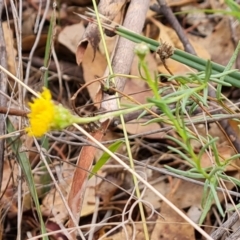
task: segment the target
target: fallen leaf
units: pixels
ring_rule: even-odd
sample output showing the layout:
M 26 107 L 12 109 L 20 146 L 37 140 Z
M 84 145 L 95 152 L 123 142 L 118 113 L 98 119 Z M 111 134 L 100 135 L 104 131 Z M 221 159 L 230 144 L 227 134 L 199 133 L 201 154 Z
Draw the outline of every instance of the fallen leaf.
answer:
M 159 217 L 157 221 L 151 237 L 152 240 L 164 239 L 165 240 L 179 239 L 184 240 L 194 240 L 195 238 L 195 233 L 194 228 L 174 211 L 169 205 L 164 202 L 161 205 L 161 215 L 163 216 L 164 220 L 160 217 Z M 176 197 L 169 195 L 167 196 L 168 200 L 172 202 L 175 206 Z
M 198 37 L 191 35 L 191 39 L 198 43 L 200 45 L 207 50 L 211 57 L 211 60 L 225 66 L 227 65 L 234 51 L 234 45 L 232 41 L 232 35 L 231 31 L 229 27 L 229 22 L 228 18 L 223 18 L 218 24 L 215 28 L 212 34 L 211 34 L 205 38 Z M 233 65 L 234 69 L 235 65 Z
M 95 79 L 96 77 L 103 76 L 105 70 L 107 65 L 106 58 L 100 53 L 98 51 L 96 52 L 94 62 L 93 59 L 94 50 L 89 46 L 86 50 L 84 54 L 84 57 L 82 62 L 83 74 L 85 82 L 88 83 Z M 96 93 L 97 93 L 100 87 L 100 83 L 99 82 L 95 82 L 93 83 L 88 85 L 87 88 L 90 96 L 93 101 L 95 102 Z M 103 99 L 98 98 L 97 102 Z
M 88 173 L 87 171 L 91 168 L 95 155 L 96 149 L 97 148 L 90 145 L 82 147 L 81 152 L 80 152 L 74 173 L 68 198 L 69 209 L 70 208 L 76 221 L 78 222 L 79 220 L 79 214 L 82 208 L 83 204 L 84 195 L 86 187 L 86 184 Z M 106 122 L 102 123 L 102 126 L 101 130 L 99 130 L 91 134 L 97 141 L 101 141 L 102 138 L 106 130 L 109 123 L 107 120 Z M 68 225 L 70 227 L 74 227 L 75 225 L 72 219 L 70 218 Z
M 76 53 L 76 59 L 78 66 L 82 61 L 84 57 L 85 51 L 87 49 L 88 43 L 90 43 L 93 49 L 93 59 L 91 60 L 94 60 L 97 49 L 99 45 L 100 39 L 100 34 L 98 28 L 98 26 L 94 23 L 89 23 L 89 24 L 78 45 Z M 109 0 L 101 0 L 98 5 L 98 9 L 99 13 L 100 14 L 107 18 L 107 20 L 103 18 L 102 19 L 102 23 L 108 23 L 114 20 L 117 15 L 121 12 L 126 2 L 126 0 L 113 0 L 115 1 Z
M 67 26 L 62 30 L 60 32 L 58 36 L 58 42 L 65 46 L 66 47 L 73 53 L 75 53 L 77 48 L 78 43 L 85 30 L 85 28 L 82 21 L 80 23 Z

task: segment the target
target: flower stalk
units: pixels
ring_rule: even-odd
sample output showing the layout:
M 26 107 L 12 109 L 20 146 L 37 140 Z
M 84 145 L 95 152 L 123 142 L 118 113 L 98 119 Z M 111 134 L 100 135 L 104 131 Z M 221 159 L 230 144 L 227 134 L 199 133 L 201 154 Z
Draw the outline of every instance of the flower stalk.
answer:
M 25 129 L 29 136 L 41 137 L 48 132 L 52 130 L 62 130 L 67 127 L 75 123 L 78 124 L 87 124 L 92 122 L 96 122 L 100 120 L 118 116 L 142 109 L 149 108 L 155 104 L 150 103 L 133 107 L 128 109 L 121 110 L 105 114 L 92 117 L 80 117 L 75 115 L 71 113 L 71 111 L 60 104 L 56 104 L 52 99 L 51 93 L 47 88 L 43 88 L 43 92 L 38 97 L 34 99 L 32 103 L 29 103 L 30 109 L 30 113 L 27 115 L 29 119 L 30 125 Z

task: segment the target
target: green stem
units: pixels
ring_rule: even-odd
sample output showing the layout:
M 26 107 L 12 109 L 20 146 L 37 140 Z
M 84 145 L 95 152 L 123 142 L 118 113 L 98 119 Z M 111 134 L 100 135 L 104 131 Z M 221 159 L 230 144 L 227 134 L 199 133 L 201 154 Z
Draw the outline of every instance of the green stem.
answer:
M 172 59 L 182 63 L 199 71 L 204 71 L 207 65 L 208 60 L 202 59 L 194 55 L 192 55 L 188 53 L 178 49 L 175 49 L 174 53 L 171 57 Z M 134 42 L 139 43 L 144 42 L 148 44 L 149 44 L 149 48 L 153 51 L 156 51 L 160 45 L 160 43 L 159 42 L 149 38 L 140 35 L 126 29 L 119 26 L 117 27 L 116 28 L 116 33 L 121 36 Z M 240 87 L 240 72 L 236 71 L 231 73 L 227 76 L 225 77 L 225 81 L 231 84 L 236 87 Z M 212 74 L 220 73 L 224 72 L 225 67 L 219 64 L 212 62 L 211 61 L 212 67 Z
M 91 123 L 92 122 L 96 122 L 102 119 L 114 117 L 121 116 L 119 115 L 131 113 L 134 111 L 136 111 L 142 109 L 150 108 L 154 106 L 154 103 L 148 103 L 146 104 L 145 104 L 134 107 L 127 109 L 117 111 L 104 114 L 92 117 L 81 117 L 75 116 L 74 123 L 83 124 Z

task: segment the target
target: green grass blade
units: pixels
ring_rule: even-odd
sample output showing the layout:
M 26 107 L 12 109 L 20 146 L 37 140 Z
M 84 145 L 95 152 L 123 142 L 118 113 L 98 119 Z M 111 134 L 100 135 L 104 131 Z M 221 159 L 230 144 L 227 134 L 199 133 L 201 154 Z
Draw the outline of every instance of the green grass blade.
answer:
M 204 221 L 212 205 L 213 200 L 213 196 L 212 191 L 207 188 L 207 186 L 211 186 L 212 185 L 208 183 L 210 182 L 206 180 L 205 182 L 206 188 L 204 185 L 204 190 L 202 202 L 203 210 L 201 216 L 199 220 L 199 224 L 201 225 Z
M 236 12 L 237 14 L 235 16 L 238 20 L 239 22 L 240 20 L 240 7 L 235 1 L 231 0 L 225 0 L 225 2 L 232 11 L 232 12 Z
M 110 156 L 108 153 L 104 152 L 100 158 L 92 169 L 90 176 L 89 174 L 89 179 L 95 174 L 96 174 L 98 170 L 100 170 L 105 163 L 109 160 Z M 112 152 L 116 152 L 119 147 L 120 147 L 123 142 L 121 141 L 117 141 L 111 145 L 110 146 L 108 149 Z
M 48 31 L 47 39 L 46 44 L 44 60 L 44 66 L 46 69 L 46 71 L 44 73 L 44 86 L 47 87 L 48 87 L 48 67 L 51 56 L 51 52 L 53 41 L 53 30 L 56 22 L 55 11 L 53 11 L 53 13 L 51 17 L 50 24 Z
M 190 178 L 199 179 L 204 179 L 204 176 L 202 174 L 198 173 L 193 173 L 189 171 L 184 171 L 172 168 L 172 167 L 165 165 L 164 166 L 165 168 L 169 170 L 169 171 L 179 175 L 182 176 Z
M 22 148 L 22 144 L 21 140 L 17 137 L 13 137 L 7 139 L 8 144 L 11 145 L 12 150 L 16 156 L 16 157 L 25 176 L 29 189 L 30 192 L 35 204 L 36 209 L 40 223 L 41 233 L 43 234 L 47 233 L 46 230 L 44 222 L 42 216 L 38 198 L 37 191 L 35 187 L 34 180 L 30 163 L 28 158 L 25 152 L 21 152 L 18 150 Z M 7 125 L 7 129 L 8 133 L 11 133 L 15 131 L 15 130 L 12 124 L 8 118 Z M 45 240 L 48 240 L 48 236 L 46 236 L 41 239 Z

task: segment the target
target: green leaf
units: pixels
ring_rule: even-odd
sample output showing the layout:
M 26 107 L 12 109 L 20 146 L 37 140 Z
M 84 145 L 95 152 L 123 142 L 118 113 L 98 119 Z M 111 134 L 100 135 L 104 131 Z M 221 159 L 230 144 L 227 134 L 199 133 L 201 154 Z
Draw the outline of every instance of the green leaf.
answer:
M 178 174 L 178 175 L 187 177 L 197 179 L 204 179 L 204 176 L 202 174 L 198 173 L 193 173 L 189 171 L 184 171 L 172 168 L 172 167 L 165 165 L 163 166 L 168 169 L 171 172 Z
M 201 225 L 206 217 L 212 205 L 213 199 L 214 199 L 213 196 L 212 192 L 208 189 L 209 184 L 211 187 L 211 185 L 207 179 L 205 182 L 205 183 L 203 195 L 202 202 L 203 211 L 199 220 L 199 224 Z
M 99 169 L 101 169 L 104 164 L 109 160 L 110 156 L 108 153 L 103 153 L 103 154 L 92 169 L 90 176 L 89 174 L 89 179 L 95 174 L 96 174 Z M 119 147 L 120 147 L 123 142 L 121 141 L 116 141 L 116 142 L 111 145 L 110 145 L 108 149 L 112 152 L 116 152 Z
M 238 19 L 239 22 L 240 20 L 240 7 L 235 1 L 231 0 L 225 0 L 225 2 L 232 11 L 238 13 L 237 15 L 234 16 Z

